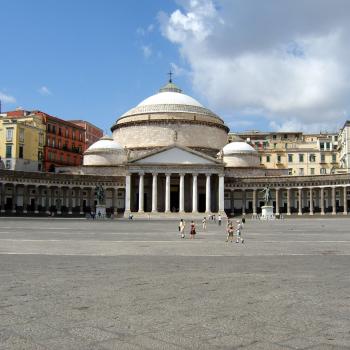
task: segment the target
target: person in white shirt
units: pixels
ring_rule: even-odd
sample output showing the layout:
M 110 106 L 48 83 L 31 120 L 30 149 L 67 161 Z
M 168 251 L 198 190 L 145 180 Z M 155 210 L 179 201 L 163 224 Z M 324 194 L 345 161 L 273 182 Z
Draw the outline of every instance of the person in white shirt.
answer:
M 242 225 L 239 219 L 238 221 L 237 219 L 236 224 L 237 222 L 236 231 L 236 243 L 239 243 L 239 241 L 242 243 L 244 243 L 244 239 L 242 237 Z

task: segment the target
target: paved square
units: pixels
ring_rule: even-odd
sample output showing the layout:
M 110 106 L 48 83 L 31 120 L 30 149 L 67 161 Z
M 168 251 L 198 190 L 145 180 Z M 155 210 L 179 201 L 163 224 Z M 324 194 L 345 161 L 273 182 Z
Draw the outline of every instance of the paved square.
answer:
M 350 220 L 342 217 L 333 218 L 293 219 L 271 222 L 248 221 L 244 228 L 245 244 L 226 243 L 224 228 L 209 222 L 208 232 L 199 231 L 195 240 L 181 239 L 175 221 L 91 221 L 75 219 L 0 219 L 0 349 L 60 349 L 269 349 L 350 349 Z

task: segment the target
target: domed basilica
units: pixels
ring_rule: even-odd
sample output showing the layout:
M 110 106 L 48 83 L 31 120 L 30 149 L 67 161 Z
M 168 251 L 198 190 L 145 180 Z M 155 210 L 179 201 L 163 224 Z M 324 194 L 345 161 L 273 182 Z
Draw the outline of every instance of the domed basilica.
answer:
M 86 150 L 84 157 L 84 164 L 79 170 L 81 174 L 125 176 L 125 215 L 132 213 L 142 217 L 146 213 L 169 216 L 176 214 L 195 216 L 201 213 L 220 213 L 225 216 L 225 200 L 224 187 L 225 177 L 240 175 L 265 175 L 265 170 L 260 168 L 259 158 L 255 149 L 242 140 L 227 144 L 229 130 L 222 119 L 193 98 L 185 94 L 170 80 L 159 92 L 147 98 L 121 116 L 112 127 L 113 138 L 105 136 Z

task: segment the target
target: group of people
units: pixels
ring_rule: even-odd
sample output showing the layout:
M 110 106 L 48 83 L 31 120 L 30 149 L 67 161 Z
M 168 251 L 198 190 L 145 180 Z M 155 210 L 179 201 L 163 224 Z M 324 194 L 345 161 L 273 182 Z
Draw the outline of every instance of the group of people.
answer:
M 242 237 L 242 231 L 245 223 L 245 219 L 243 216 L 242 220 L 236 220 L 236 225 L 234 225 L 233 221 L 228 220 L 227 227 L 227 235 L 226 242 L 230 241 L 233 242 L 234 237 L 234 233 L 236 233 L 236 243 L 240 243 L 238 242 L 244 243 L 244 239 Z M 186 238 L 185 237 L 185 232 L 186 222 L 182 219 L 180 219 L 179 226 L 178 228 L 182 239 Z M 192 219 L 190 226 L 190 239 L 194 239 L 196 234 L 196 226 L 193 220 Z M 203 232 L 207 230 L 207 220 L 205 216 L 202 221 Z M 218 221 L 218 225 L 221 226 L 221 224 L 222 220 L 220 215 L 219 214 Z
M 242 221 L 237 219 L 235 227 L 232 221 L 228 221 L 227 228 L 227 235 L 226 242 L 231 241 L 229 242 L 233 242 L 234 238 L 234 231 L 236 234 L 236 243 L 240 243 L 238 242 L 244 243 L 244 240 L 242 236 L 242 232 L 245 221 L 245 218 L 243 218 Z

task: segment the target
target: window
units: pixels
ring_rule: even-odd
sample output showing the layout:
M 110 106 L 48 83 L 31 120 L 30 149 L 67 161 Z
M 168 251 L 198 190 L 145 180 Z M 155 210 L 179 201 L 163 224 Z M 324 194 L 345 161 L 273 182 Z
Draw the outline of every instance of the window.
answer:
M 82 141 L 82 134 L 80 132 L 79 137 L 79 141 Z
M 61 140 L 59 138 L 58 143 L 58 148 L 61 148 Z
M 12 156 L 12 145 L 6 145 L 6 158 L 11 158 Z
M 304 154 L 299 154 L 299 162 L 302 162 L 300 163 L 304 162 Z
M 6 161 L 5 165 L 6 169 L 10 169 L 11 167 L 11 161 L 10 160 L 6 160 Z
M 316 160 L 316 155 L 314 154 L 310 154 L 309 157 L 309 161 L 311 162 L 315 162 Z
M 67 139 L 69 136 L 69 132 L 67 128 L 65 131 L 65 135 Z
M 287 139 L 288 135 L 286 134 L 284 134 L 283 138 L 284 136 L 284 139 Z
M 58 130 L 58 135 L 61 136 L 62 136 L 62 130 L 60 127 Z
M 24 129 L 20 128 L 22 129 L 19 129 L 19 140 L 20 142 L 24 142 Z
M 321 168 L 320 170 L 320 174 L 326 174 L 326 168 Z
M 324 150 L 324 143 L 322 142 L 320 142 L 320 149 L 323 150 Z
M 43 159 L 43 155 L 42 151 L 38 151 L 38 160 L 42 160 Z
M 42 147 L 43 145 L 44 136 L 41 132 L 39 135 L 39 146 Z
M 72 134 L 72 139 L 75 140 L 75 131 L 73 129 Z
M 326 149 L 329 150 L 330 150 L 330 142 L 327 142 L 326 145 Z
M 311 175 L 315 175 L 315 168 L 310 168 L 310 173 Z
M 260 156 L 259 155 L 260 163 L 262 163 L 262 157 Z
M 321 154 L 321 163 L 324 163 L 325 161 L 325 155 L 323 154 Z
M 273 139 L 275 140 L 277 136 L 275 135 L 273 135 Z
M 20 145 L 19 148 L 19 158 L 22 159 L 23 159 L 23 145 Z
M 298 174 L 301 176 L 305 175 L 304 174 L 304 168 L 299 168 L 299 170 Z
M 54 125 L 52 125 L 52 133 L 56 134 L 56 126 Z
M 332 154 L 332 162 L 335 163 L 336 163 L 337 159 L 336 160 L 337 156 L 336 154 Z
M 272 144 L 274 145 L 274 149 L 276 149 L 277 145 L 276 143 Z
M 338 136 L 334 136 L 334 141 L 338 141 Z
M 55 147 L 55 141 L 57 140 L 53 139 L 52 140 L 52 147 Z
M 13 128 L 6 128 L 6 142 L 12 142 L 13 138 Z
M 280 163 L 281 163 L 281 155 L 277 155 L 277 162 Z
M 266 155 L 266 162 L 270 162 L 270 155 Z
M 290 168 L 288 170 L 288 175 L 292 175 L 293 174 L 293 170 L 294 169 Z
M 293 162 L 293 154 L 288 154 L 288 162 L 291 162 L 289 163 Z
M 49 147 L 51 142 L 49 136 L 47 139 L 47 147 L 48 145 Z
M 285 147 L 287 150 L 288 146 L 288 143 L 285 143 Z

